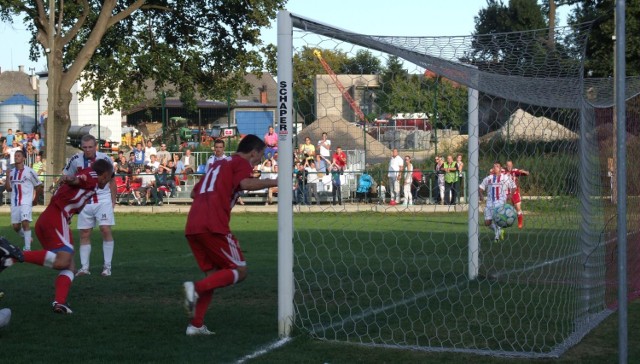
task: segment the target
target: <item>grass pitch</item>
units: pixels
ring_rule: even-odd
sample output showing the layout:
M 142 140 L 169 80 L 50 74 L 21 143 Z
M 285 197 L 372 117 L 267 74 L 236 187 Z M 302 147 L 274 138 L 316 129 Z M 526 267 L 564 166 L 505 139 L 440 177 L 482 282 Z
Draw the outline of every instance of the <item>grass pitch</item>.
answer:
M 112 277 L 104 278 L 99 275 L 102 262 L 102 254 L 99 234 L 94 232 L 92 258 L 92 275 L 75 279 L 69 298 L 74 314 L 66 316 L 52 314 L 50 303 L 53 299 L 53 281 L 57 272 L 28 264 L 11 267 L 0 274 L 0 288 L 6 293 L 0 307 L 10 307 L 13 312 L 11 326 L 0 330 L 0 346 L 4 363 L 62 363 L 156 363 L 199 362 L 234 363 L 277 341 L 277 222 L 275 214 L 233 214 L 232 227 L 241 242 L 249 267 L 249 278 L 239 286 L 217 290 L 205 323 L 218 334 L 212 337 L 186 337 L 184 333 L 188 321 L 182 307 L 181 282 L 201 277 L 183 235 L 185 215 L 161 214 L 119 214 L 114 232 L 116 244 Z M 295 224 L 313 229 L 297 229 L 296 249 L 314 249 L 315 254 L 305 254 L 297 263 L 297 274 L 311 264 L 316 271 L 317 257 L 344 261 L 344 266 L 336 274 L 348 276 L 361 269 L 363 256 L 371 247 L 367 241 L 396 239 L 407 243 L 376 247 L 380 256 L 390 257 L 371 264 L 371 278 L 388 270 L 398 258 L 417 254 L 415 232 L 428 231 L 430 241 L 442 241 L 438 244 L 419 245 L 425 252 L 422 264 L 427 265 L 442 260 L 429 260 L 436 254 L 450 255 L 449 264 L 459 264 L 467 258 L 454 254 L 464 242 L 457 237 L 452 241 L 441 240 L 442 234 L 465 230 L 464 217 L 422 216 L 420 225 L 415 225 L 415 216 L 395 217 L 390 227 L 382 214 L 327 214 L 296 214 Z M 494 363 L 519 361 L 450 353 L 432 353 L 344 344 L 314 339 L 297 329 L 291 343 L 246 361 L 259 363 L 302 362 L 360 363 L 401 362 L 475 362 Z M 556 362 L 612 362 L 617 355 L 617 316 L 613 315 L 575 347 Z M 636 302 L 629 305 L 629 362 L 640 360 L 640 305 Z M 484 259 L 490 259 L 496 272 L 511 269 L 508 262 L 499 258 L 515 246 L 506 244 L 488 248 Z M 9 215 L 1 215 L 2 234 L 17 242 L 18 236 L 9 229 Z M 340 254 L 341 249 L 331 248 L 337 244 L 350 244 L 349 251 L 356 254 Z M 424 284 L 406 280 L 406 285 L 418 292 Z M 436 275 L 425 281 L 446 281 L 457 278 Z M 430 340 L 432 332 L 425 332 L 423 340 Z M 394 332 L 378 335 L 383 339 Z M 34 241 L 34 250 L 40 246 Z

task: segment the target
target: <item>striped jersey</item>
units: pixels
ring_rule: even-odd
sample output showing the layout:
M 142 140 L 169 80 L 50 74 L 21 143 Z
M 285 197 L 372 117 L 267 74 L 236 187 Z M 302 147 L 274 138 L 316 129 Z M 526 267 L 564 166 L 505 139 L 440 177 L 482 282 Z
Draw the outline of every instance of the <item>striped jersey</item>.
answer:
M 503 204 L 505 203 L 510 189 L 516 189 L 516 184 L 510 176 L 503 173 L 497 174 L 492 174 L 483 179 L 479 187 L 481 189 L 487 193 L 487 203 L 492 203 Z
M 95 160 L 99 159 L 103 159 L 111 164 L 112 162 L 110 158 L 107 154 L 100 152 L 96 152 L 95 158 L 86 158 L 83 153 L 77 153 L 71 158 L 63 170 L 63 175 L 72 176 L 84 169 L 90 167 Z M 110 187 L 108 183 L 104 188 L 100 189 L 98 186 L 96 193 L 91 200 L 86 203 L 106 202 L 111 203 L 112 201 Z
M 32 205 L 34 197 L 34 192 L 36 187 L 42 184 L 36 172 L 31 168 L 25 165 L 23 169 L 14 168 L 10 173 L 10 184 L 12 189 L 11 196 L 11 206 L 15 206 Z

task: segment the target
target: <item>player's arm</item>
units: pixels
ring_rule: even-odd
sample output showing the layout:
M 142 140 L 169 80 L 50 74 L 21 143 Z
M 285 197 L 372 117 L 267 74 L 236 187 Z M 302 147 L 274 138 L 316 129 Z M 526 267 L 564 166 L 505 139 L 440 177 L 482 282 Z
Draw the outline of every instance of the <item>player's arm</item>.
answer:
M 248 178 L 244 178 L 240 183 L 240 189 L 245 190 L 253 191 L 254 190 L 259 190 L 272 187 L 277 187 L 278 183 L 277 179 L 268 179 Z

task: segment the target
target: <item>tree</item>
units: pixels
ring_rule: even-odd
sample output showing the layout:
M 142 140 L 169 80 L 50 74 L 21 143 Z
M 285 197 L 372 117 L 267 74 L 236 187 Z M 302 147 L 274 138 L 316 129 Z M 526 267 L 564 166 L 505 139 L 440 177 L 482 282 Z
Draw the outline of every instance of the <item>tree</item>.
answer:
M 615 6 L 615 0 L 584 0 L 579 2 L 578 6 L 573 10 L 568 23 L 573 26 L 590 21 L 594 21 L 593 27 L 584 31 L 590 31 L 587 43 L 584 69 L 585 75 L 589 72 L 592 77 L 613 77 L 614 51 L 614 43 L 611 39 L 615 32 L 614 12 Z M 635 76 L 640 75 L 640 1 L 627 1 L 626 6 L 626 50 L 627 76 Z
M 48 112 L 46 153 L 50 170 L 54 173 L 61 170 L 64 162 L 64 146 L 70 123 L 69 107 L 72 95 L 70 91 L 75 82 L 82 77 L 85 81 L 83 96 L 108 95 L 106 108 L 121 108 L 137 104 L 145 100 L 146 83 L 149 79 L 155 81 L 153 90 L 158 93 L 171 85 L 187 105 L 193 106 L 196 94 L 223 98 L 227 91 L 246 88 L 243 77 L 247 70 L 262 70 L 262 60 L 260 49 L 259 28 L 269 24 L 286 0 L 225 1 L 222 7 L 216 2 L 189 0 L 174 2 L 163 0 L 107 0 L 57 1 L 32 0 L 26 1 L 0 0 L 0 20 L 11 22 L 21 15 L 33 35 L 31 53 L 33 61 L 44 51 L 47 57 L 48 69 Z
M 315 110 L 314 106 L 316 102 L 315 97 L 315 77 L 319 74 L 327 74 L 319 60 L 314 54 L 316 48 L 305 46 L 293 56 L 293 87 L 296 103 L 295 109 L 303 116 L 306 124 L 313 122 L 316 118 Z M 322 49 L 321 54 L 324 59 L 336 73 L 341 73 L 336 71 L 343 69 L 349 58 L 345 52 Z
M 347 74 L 379 74 L 382 68 L 380 62 L 379 58 L 375 57 L 370 51 L 366 50 L 358 50 L 354 58 L 350 58 L 343 66 L 341 72 Z

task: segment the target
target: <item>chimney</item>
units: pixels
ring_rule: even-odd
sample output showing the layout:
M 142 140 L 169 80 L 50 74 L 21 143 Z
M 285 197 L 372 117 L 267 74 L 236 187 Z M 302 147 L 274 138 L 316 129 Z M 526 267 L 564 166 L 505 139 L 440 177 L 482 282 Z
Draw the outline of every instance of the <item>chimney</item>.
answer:
M 269 103 L 268 102 L 267 93 L 267 86 L 263 84 L 262 88 L 258 89 L 260 90 L 260 103 L 265 104 Z
M 19 65 L 19 72 L 24 73 L 24 65 Z

